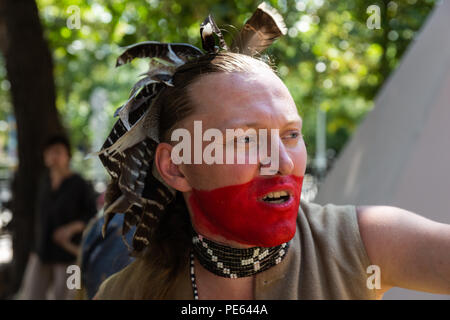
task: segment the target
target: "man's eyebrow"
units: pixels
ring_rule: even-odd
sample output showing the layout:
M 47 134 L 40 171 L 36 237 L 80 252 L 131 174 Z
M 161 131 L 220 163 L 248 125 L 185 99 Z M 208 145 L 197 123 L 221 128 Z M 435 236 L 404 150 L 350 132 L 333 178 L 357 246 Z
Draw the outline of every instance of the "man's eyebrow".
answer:
M 266 125 L 262 123 L 258 122 L 241 122 L 233 121 L 225 125 L 220 127 L 221 130 L 239 128 L 245 128 L 243 127 L 252 128 L 261 128 L 266 127 Z M 291 120 L 285 123 L 284 126 L 297 125 L 302 126 L 302 120 L 300 117 L 299 119 Z

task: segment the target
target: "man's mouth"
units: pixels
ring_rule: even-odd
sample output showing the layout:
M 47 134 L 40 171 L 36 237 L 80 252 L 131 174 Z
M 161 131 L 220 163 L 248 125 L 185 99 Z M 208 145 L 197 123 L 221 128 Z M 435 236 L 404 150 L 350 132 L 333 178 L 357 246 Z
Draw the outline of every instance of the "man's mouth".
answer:
M 262 199 L 262 201 L 266 201 L 265 202 L 277 204 L 286 202 L 289 200 L 291 196 L 289 192 L 287 191 L 277 191 L 275 192 L 271 192 L 265 195 Z

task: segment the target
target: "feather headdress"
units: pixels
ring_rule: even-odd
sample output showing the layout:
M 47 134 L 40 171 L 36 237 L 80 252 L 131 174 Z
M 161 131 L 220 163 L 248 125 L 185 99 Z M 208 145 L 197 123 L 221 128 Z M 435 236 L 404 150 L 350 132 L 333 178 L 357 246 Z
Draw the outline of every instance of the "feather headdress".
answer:
M 286 28 L 282 18 L 275 9 L 263 2 L 246 23 L 233 42 L 230 50 L 220 30 L 210 14 L 203 22 L 200 27 L 203 51 L 196 47 L 185 43 L 165 43 L 150 41 L 139 43 L 128 47 L 117 59 L 116 67 L 126 64 L 137 58 L 150 58 L 149 69 L 133 87 L 128 100 L 116 110 L 115 115 L 119 117 L 98 154 L 99 158 L 111 177 L 111 181 L 105 197 L 105 222 L 102 230 L 105 235 L 107 225 L 117 212 L 125 215 L 122 230 L 123 236 L 135 225 L 137 226 L 133 238 L 133 250 L 140 251 L 150 243 L 151 235 L 166 207 L 175 197 L 176 191 L 165 183 L 158 173 L 153 160 L 156 147 L 159 142 L 159 119 L 160 111 L 157 99 L 162 89 L 172 86 L 172 78 L 177 68 L 194 58 L 207 54 L 213 54 L 221 50 L 228 50 L 249 55 L 254 55 L 262 52 L 278 38 L 286 33 Z

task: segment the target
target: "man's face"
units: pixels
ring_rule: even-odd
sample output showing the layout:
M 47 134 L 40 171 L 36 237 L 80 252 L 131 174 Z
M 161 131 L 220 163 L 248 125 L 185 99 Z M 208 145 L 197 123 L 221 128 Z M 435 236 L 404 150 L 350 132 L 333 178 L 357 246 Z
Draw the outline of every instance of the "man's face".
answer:
M 193 215 L 192 203 L 189 205 L 189 198 L 194 190 L 222 190 L 221 188 L 229 186 L 239 186 L 254 181 L 276 177 L 284 177 L 288 176 L 303 177 L 306 169 L 307 152 L 301 134 L 302 121 L 297 111 L 294 101 L 283 83 L 272 71 L 263 69 L 254 74 L 238 73 L 221 73 L 206 75 L 190 86 L 192 100 L 195 106 L 194 113 L 182 121 L 181 126 L 189 130 L 194 144 L 194 121 L 202 120 L 202 133 L 211 128 L 216 128 L 222 130 L 224 139 L 223 152 L 223 164 L 181 164 L 179 168 L 193 190 L 183 193 L 197 231 L 205 235 L 215 232 L 205 225 Z M 261 175 L 261 165 L 259 155 L 255 163 L 248 163 L 248 157 L 245 164 L 237 164 L 236 155 L 233 164 L 226 163 L 226 150 L 229 146 L 226 140 L 226 129 L 238 129 L 246 130 L 253 127 L 257 133 L 259 129 L 267 129 L 267 150 L 269 158 L 271 153 L 271 129 L 278 129 L 279 133 L 274 137 L 278 146 L 278 172 L 271 176 Z M 212 142 L 204 140 L 202 150 Z M 246 191 L 245 197 L 252 196 L 251 191 Z
M 45 166 L 51 169 L 58 169 L 56 170 L 66 169 L 69 165 L 70 158 L 66 146 L 62 144 L 58 143 L 53 145 L 48 146 L 44 151 L 44 160 Z

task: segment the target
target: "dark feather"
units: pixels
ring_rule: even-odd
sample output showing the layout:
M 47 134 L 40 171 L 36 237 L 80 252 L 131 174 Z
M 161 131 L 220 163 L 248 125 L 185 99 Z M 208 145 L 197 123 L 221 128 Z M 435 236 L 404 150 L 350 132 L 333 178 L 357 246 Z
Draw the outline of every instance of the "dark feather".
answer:
M 202 42 L 202 46 L 205 51 L 212 53 L 218 51 L 216 45 L 215 34 L 219 40 L 219 47 L 225 50 L 229 50 L 227 45 L 221 32 L 211 15 L 207 15 L 209 16 L 201 23 L 200 31 Z
M 122 154 L 117 154 L 114 156 L 112 156 L 108 153 L 100 153 L 99 156 L 100 160 L 107 171 L 110 175 L 112 177 L 113 181 L 119 178 L 120 174 L 120 163 L 122 159 Z M 123 124 L 120 118 L 114 125 L 106 140 L 101 149 L 103 150 L 106 149 L 115 143 L 120 137 L 124 135 L 127 131 Z M 114 196 L 110 202 L 114 201 L 118 196 Z M 106 199 L 106 203 L 108 203 L 108 199 Z
M 145 76 L 137 82 L 134 85 L 130 92 L 129 99 L 130 100 L 136 98 L 138 92 L 144 89 L 147 89 L 148 91 L 148 86 L 154 84 L 159 83 L 160 81 L 151 77 L 147 76 Z
M 142 213 L 142 207 L 135 204 L 134 203 L 124 214 L 124 220 L 122 228 L 122 235 L 126 235 L 130 229 L 134 226 L 138 225 L 140 221 Z
M 106 229 L 109 223 L 115 215 L 115 214 L 124 212 L 129 208 L 131 204 L 130 203 L 124 195 L 120 195 L 115 201 L 105 208 L 104 214 L 105 218 L 105 221 L 102 228 L 102 234 L 104 237 L 106 233 Z
M 262 52 L 274 42 L 279 37 L 286 34 L 287 30 L 282 17 L 277 11 L 264 2 L 259 5 L 257 9 L 244 26 L 233 42 L 231 48 L 232 52 L 237 52 L 249 55 L 254 55 Z
M 153 158 L 156 147 L 156 143 L 148 138 L 146 140 L 139 143 L 125 151 L 125 157 L 121 165 L 121 174 L 118 182 L 121 192 L 133 203 L 142 204 L 142 196 L 147 175 L 151 173 L 151 169 L 149 159 Z
M 158 222 L 161 216 L 164 211 L 165 207 L 162 208 L 158 205 L 151 203 L 149 203 L 144 206 L 142 215 L 141 220 L 136 229 L 133 239 L 133 246 L 135 250 L 140 251 L 146 246 L 150 243 L 151 235 L 154 228 Z
M 137 225 L 133 240 L 133 246 L 138 252 L 150 242 L 152 232 L 157 225 L 168 204 L 175 198 L 176 192 L 165 185 L 155 177 L 155 174 L 148 174 L 145 181 L 145 188 L 143 191 L 143 205 L 141 218 Z M 156 170 L 156 169 L 152 164 L 152 170 Z
M 140 90 L 136 90 L 133 95 L 117 112 L 121 119 L 123 124 L 129 131 L 132 125 L 130 123 L 130 117 L 135 110 L 139 109 L 143 105 L 150 107 L 152 99 L 156 97 L 159 92 L 166 84 L 150 79 L 141 79 L 143 80 L 148 80 L 141 83 Z M 141 117 L 134 115 L 135 122 Z M 142 112 L 141 116 L 144 114 L 147 109 L 146 107 Z
M 105 234 L 107 226 L 116 213 L 125 213 L 128 218 L 124 220 L 123 231 L 124 235 L 130 228 L 125 224 L 140 221 L 139 217 L 134 216 L 131 220 L 129 216 L 138 212 L 142 212 L 142 206 L 146 205 L 153 202 L 143 197 L 143 193 L 147 177 L 151 172 L 151 168 L 148 160 L 153 158 L 156 143 L 150 139 L 146 139 L 125 151 L 121 159 L 118 172 L 119 178 L 112 180 L 111 184 L 108 188 L 108 193 L 105 199 L 105 222 L 101 233 Z M 104 156 L 108 159 L 108 153 Z M 110 162 L 113 158 L 109 157 Z M 158 200 L 162 203 L 165 201 Z
M 152 41 L 146 41 L 129 46 L 117 59 L 116 66 L 117 67 L 130 62 L 136 58 L 158 58 L 166 61 L 170 63 L 177 63 L 177 58 L 185 62 L 191 57 L 203 55 L 201 50 L 192 45 L 183 43 L 171 43 L 171 44 Z M 176 57 L 173 56 L 175 53 Z

